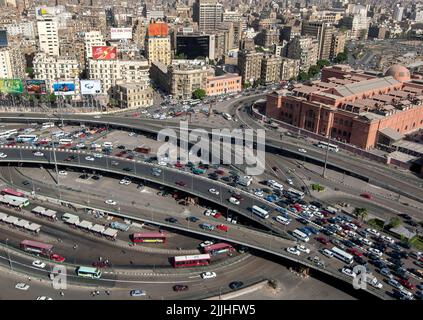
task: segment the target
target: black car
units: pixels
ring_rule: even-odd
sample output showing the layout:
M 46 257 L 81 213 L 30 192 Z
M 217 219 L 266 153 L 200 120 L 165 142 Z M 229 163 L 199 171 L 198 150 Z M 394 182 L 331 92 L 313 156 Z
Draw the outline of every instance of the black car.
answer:
M 25 180 L 21 183 L 24 185 L 28 185 L 31 183 L 29 181 Z
M 398 242 L 397 245 L 398 246 L 402 247 L 406 249 L 411 249 L 411 245 L 407 242 Z
M 371 263 L 375 265 L 377 268 L 381 269 L 386 268 L 387 265 L 381 260 L 372 260 Z
M 233 281 L 235 282 L 231 282 L 229 285 L 229 286 L 232 290 L 236 290 L 242 287 L 245 284 L 241 281 Z
M 83 174 L 79 176 L 80 179 L 84 179 L 85 180 L 89 178 L 89 175 L 87 174 Z
M 218 176 L 209 176 L 210 179 L 213 180 L 217 181 L 219 178 Z
M 306 225 L 309 224 L 310 221 L 303 218 L 297 218 L 296 220 L 301 223 Z
M 318 208 L 322 208 L 323 205 L 319 202 L 317 201 L 311 201 L 310 204 Z
M 179 221 L 175 218 L 171 217 L 172 218 L 166 218 L 165 221 L 172 223 L 176 223 Z
M 322 231 L 322 233 L 328 236 L 330 236 L 334 234 L 334 232 L 326 228 L 324 228 L 320 231 Z
M 412 220 L 411 220 L 404 221 L 410 225 L 415 227 L 418 226 L 418 222 L 417 224 L 416 222 Z
M 100 176 L 96 175 L 93 175 L 91 178 L 94 180 L 100 180 Z
M 132 168 L 127 167 L 123 168 L 123 170 L 129 172 L 133 171 L 133 168 Z
M 124 149 L 127 148 L 123 145 L 120 145 L 116 148 L 120 149 Z
M 188 220 L 186 221 L 194 222 L 194 223 L 200 220 L 199 218 L 192 216 L 185 218 Z
M 412 217 L 407 214 L 398 214 L 399 216 L 406 220 L 412 220 Z
M 343 243 L 344 245 L 350 248 L 352 248 L 356 246 L 356 244 L 355 244 L 351 241 L 347 240 L 344 240 Z
M 402 259 L 398 259 L 390 257 L 389 259 L 388 257 L 388 261 L 392 263 L 396 266 L 402 266 L 405 264 L 400 260 Z
M 358 256 L 354 256 L 354 261 L 361 265 L 365 265 L 366 264 L 366 260 L 363 258 Z

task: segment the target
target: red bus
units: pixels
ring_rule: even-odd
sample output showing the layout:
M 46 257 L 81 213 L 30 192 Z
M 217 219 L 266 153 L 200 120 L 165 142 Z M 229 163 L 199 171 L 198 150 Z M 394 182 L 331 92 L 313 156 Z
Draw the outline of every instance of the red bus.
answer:
M 20 244 L 21 249 L 28 252 L 43 255 L 49 257 L 53 254 L 53 245 L 43 243 L 35 241 L 29 240 L 23 240 Z
M 134 243 L 165 243 L 166 241 L 166 237 L 167 237 L 165 233 L 157 232 L 146 232 L 144 233 L 135 233 L 131 235 L 132 241 Z
M 202 248 L 203 252 L 203 253 L 207 253 L 211 255 L 215 255 L 223 253 L 229 253 L 235 251 L 235 250 L 232 245 L 225 243 L 221 242 L 223 243 L 218 243 L 204 247 Z
M 11 188 L 4 188 L 1 192 L 3 195 L 6 194 L 18 197 L 25 197 L 25 194 L 21 192 L 15 190 Z
M 173 257 L 172 262 L 173 268 L 184 267 L 201 266 L 205 266 L 210 264 L 210 254 L 201 254 L 199 255 L 179 256 Z

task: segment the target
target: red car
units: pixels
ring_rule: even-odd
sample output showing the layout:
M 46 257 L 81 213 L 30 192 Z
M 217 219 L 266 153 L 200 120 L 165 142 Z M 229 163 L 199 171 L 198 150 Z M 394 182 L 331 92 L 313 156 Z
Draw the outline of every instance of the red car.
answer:
M 65 258 L 57 254 L 52 254 L 50 258 L 55 261 L 58 262 L 64 262 L 65 260 Z
M 214 218 L 219 218 L 223 215 L 222 214 L 218 212 L 218 214 L 217 212 L 214 216 Z
M 135 158 L 131 155 L 128 155 L 126 158 L 131 160 Z
M 175 167 L 180 168 L 184 167 L 182 166 L 184 165 L 179 162 L 176 162 L 175 165 Z
M 353 255 L 358 257 L 362 257 L 363 255 L 364 254 L 360 251 L 354 248 L 349 248 L 348 247 L 347 252 Z
M 360 195 L 360 196 L 370 200 L 372 199 L 372 195 L 368 193 L 363 193 L 361 194 Z
M 403 279 L 398 279 L 399 284 L 400 283 L 408 289 L 410 290 L 414 290 L 415 287 L 407 280 Z
M 186 183 L 182 181 L 176 181 L 175 184 L 179 186 L 186 186 Z
M 228 226 L 221 224 L 220 224 L 216 226 L 216 228 L 223 231 L 228 232 L 229 228 Z
M 239 194 L 232 194 L 232 198 L 233 197 L 240 201 L 243 200 L 242 196 Z
M 174 285 L 173 288 L 173 290 L 177 292 L 184 291 L 188 290 L 188 286 L 186 285 Z
M 296 203 L 296 204 L 293 205 L 293 207 L 298 211 L 296 212 L 301 212 L 303 210 L 302 206 Z
M 316 237 L 315 240 L 325 245 L 327 245 L 329 242 L 329 240 L 323 237 Z
M 224 171 L 220 169 L 216 170 L 215 169 L 215 173 L 221 175 L 225 174 L 224 173 Z

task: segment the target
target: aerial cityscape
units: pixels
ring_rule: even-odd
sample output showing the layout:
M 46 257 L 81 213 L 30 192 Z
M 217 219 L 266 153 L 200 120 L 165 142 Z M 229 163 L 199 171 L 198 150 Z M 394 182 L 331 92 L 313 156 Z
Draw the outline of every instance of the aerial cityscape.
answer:
M 234 301 L 230 309 L 216 309 L 214 316 L 258 313 L 252 303 L 234 304 L 240 300 L 423 300 L 423 0 L 66 0 L 0 0 L 0 300 L 102 300 L 179 301 L 183 300 Z M 202 316 L 200 309 L 179 309 L 175 303 L 165 314 Z

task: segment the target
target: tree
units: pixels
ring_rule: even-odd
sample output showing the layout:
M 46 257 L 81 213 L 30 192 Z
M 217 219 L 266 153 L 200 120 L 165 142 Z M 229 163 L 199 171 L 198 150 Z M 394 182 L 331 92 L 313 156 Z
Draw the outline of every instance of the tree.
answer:
M 366 208 L 355 208 L 353 213 L 358 217 L 356 218 L 361 218 L 362 222 L 367 217 L 368 213 Z
M 309 78 L 309 74 L 303 71 L 301 71 L 300 73 L 299 71 L 298 80 L 298 81 L 303 82 L 309 80 L 310 76 Z
M 310 78 L 315 77 L 318 73 L 319 75 L 320 69 L 317 65 L 313 65 L 312 67 L 311 65 L 308 71 L 308 73 Z
M 202 100 L 206 95 L 206 91 L 204 89 L 198 88 L 197 89 L 193 91 L 192 95 L 194 99 L 200 99 Z
M 340 63 L 345 61 L 349 58 L 348 57 L 346 52 L 341 52 L 334 58 L 336 59 L 334 59 L 336 63 Z
M 329 61 L 325 59 L 322 59 L 317 61 L 317 67 L 318 65 L 319 69 L 323 69 L 323 67 L 328 66 L 330 65 L 330 61 Z
M 246 83 L 245 81 L 243 85 L 244 89 L 247 89 L 251 87 L 251 83 L 248 81 L 246 81 Z
M 401 221 L 399 217 L 393 216 L 395 217 L 392 217 L 389 221 L 388 226 L 387 224 L 387 229 L 395 228 L 399 226 L 400 224 L 401 226 Z
M 25 72 L 27 73 L 29 78 L 33 79 L 34 75 L 34 72 L 32 67 L 26 67 L 26 68 Z

